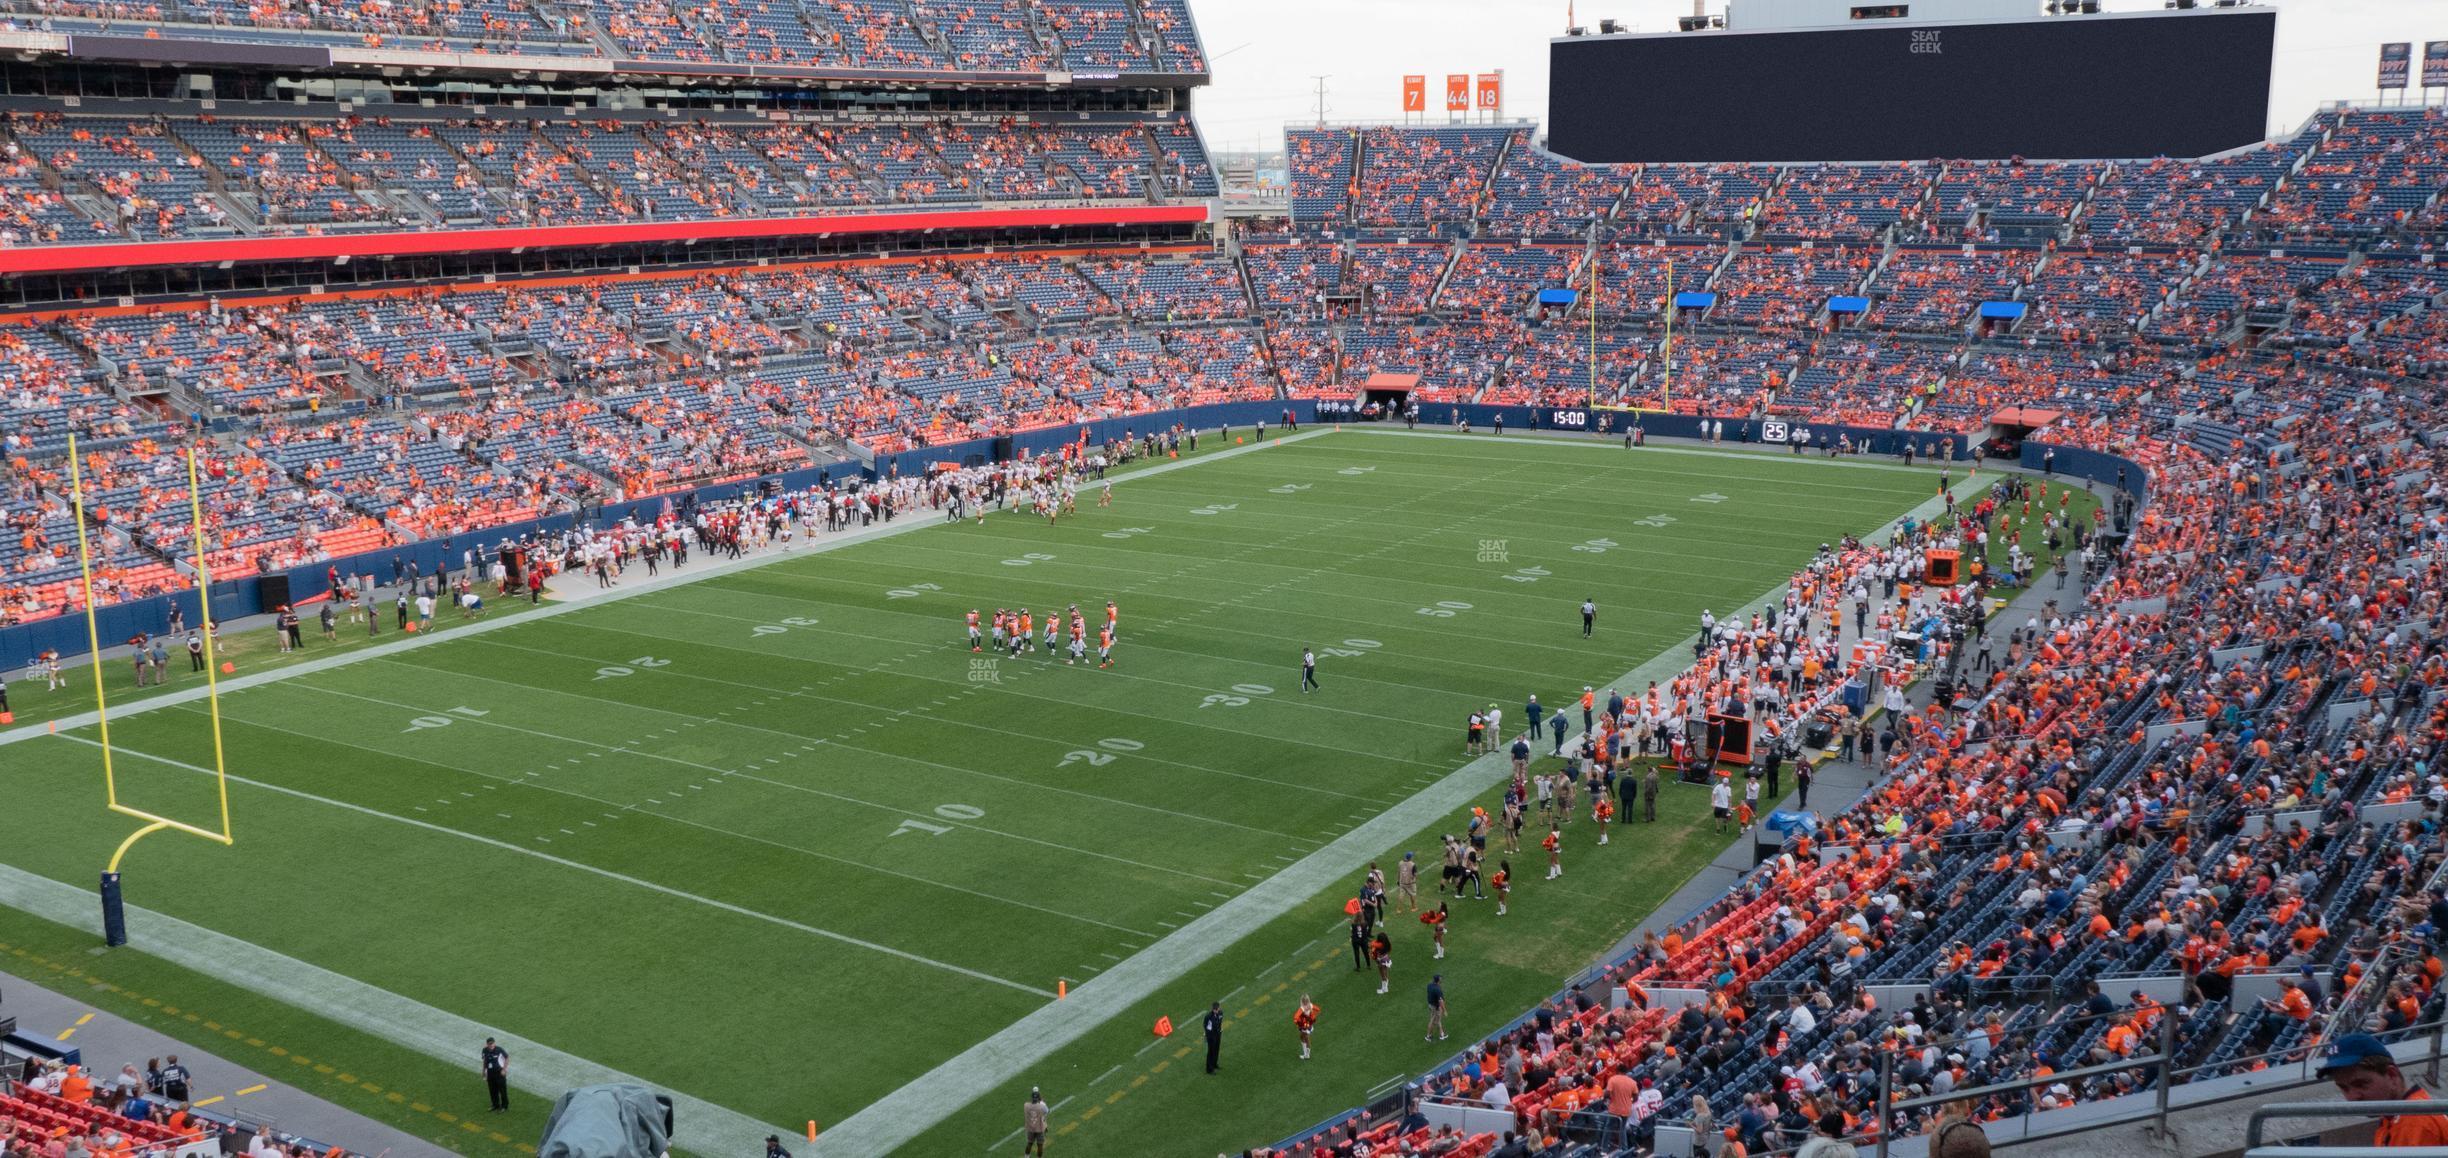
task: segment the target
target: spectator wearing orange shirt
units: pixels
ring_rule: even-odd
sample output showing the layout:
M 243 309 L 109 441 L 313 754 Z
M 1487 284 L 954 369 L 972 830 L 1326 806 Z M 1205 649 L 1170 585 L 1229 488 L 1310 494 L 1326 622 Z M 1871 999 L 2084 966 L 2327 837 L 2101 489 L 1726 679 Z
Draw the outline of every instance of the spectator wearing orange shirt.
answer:
M 2388 1047 L 2372 1034 L 2352 1034 L 2333 1042 L 2319 1068 L 2319 1075 L 2334 1082 L 2346 1102 L 2430 1101 L 2428 1093 L 2406 1081 Z M 2412 1114 L 2381 1117 L 2373 1144 L 2383 1147 L 2448 1147 L 2448 1115 Z

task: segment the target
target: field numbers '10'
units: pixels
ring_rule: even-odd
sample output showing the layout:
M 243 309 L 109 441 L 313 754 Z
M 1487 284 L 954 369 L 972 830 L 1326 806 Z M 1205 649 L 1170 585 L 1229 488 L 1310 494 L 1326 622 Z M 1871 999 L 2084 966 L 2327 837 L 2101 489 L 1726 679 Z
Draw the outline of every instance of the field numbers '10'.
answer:
M 1038 562 L 1051 561 L 1056 557 L 1052 554 L 1040 553 L 1029 553 L 1017 558 L 1008 558 L 1000 561 L 1004 566 L 1021 567 L 1030 566 Z
M 897 599 L 918 597 L 922 592 L 943 590 L 939 585 L 931 583 L 917 583 L 904 588 L 889 589 L 885 593 L 888 598 Z
M 671 661 L 649 656 L 644 656 L 629 661 L 627 666 L 608 666 L 597 669 L 595 679 L 599 681 L 610 678 L 626 677 L 635 674 L 636 669 L 653 669 L 668 666 Z
M 934 811 L 937 816 L 956 821 L 974 821 L 982 818 L 984 814 L 982 809 L 963 804 L 938 805 Z M 951 831 L 951 826 L 937 824 L 912 818 L 903 820 L 891 835 L 896 836 L 915 831 L 925 832 L 930 835 L 939 836 Z
M 1082 762 L 1091 767 L 1100 767 L 1110 763 L 1120 754 L 1138 751 L 1144 748 L 1144 744 L 1134 740 L 1119 738 L 1108 738 L 1097 741 L 1097 748 L 1105 750 L 1079 749 L 1066 752 L 1058 763 L 1059 767 L 1068 767 Z
M 409 727 L 403 729 L 403 734 L 425 729 L 446 727 L 457 722 L 453 717 L 476 719 L 487 716 L 490 712 L 463 706 L 449 709 L 447 715 L 433 715 L 416 717 L 409 722 Z
M 1423 616 L 1443 618 L 1452 618 L 1460 612 L 1472 609 L 1472 605 L 1466 602 L 1452 601 L 1440 601 L 1435 606 L 1418 608 L 1416 613 Z
M 758 625 L 751 629 L 752 638 L 786 633 L 791 627 L 808 627 L 815 626 L 821 621 L 810 617 L 790 617 L 781 620 L 779 624 Z
M 1252 697 L 1271 695 L 1275 689 L 1266 685 L 1245 683 L 1233 685 L 1229 693 L 1210 694 L 1203 699 L 1200 708 L 1216 706 L 1235 707 L 1248 705 Z

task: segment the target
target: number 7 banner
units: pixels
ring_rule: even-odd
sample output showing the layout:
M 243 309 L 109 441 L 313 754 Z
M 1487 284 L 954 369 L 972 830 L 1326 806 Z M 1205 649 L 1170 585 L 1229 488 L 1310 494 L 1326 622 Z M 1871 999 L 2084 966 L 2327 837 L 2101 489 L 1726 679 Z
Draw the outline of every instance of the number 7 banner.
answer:
M 1425 74 L 1419 75 L 1404 75 L 1403 80 L 1401 110 L 1406 113 L 1425 113 Z

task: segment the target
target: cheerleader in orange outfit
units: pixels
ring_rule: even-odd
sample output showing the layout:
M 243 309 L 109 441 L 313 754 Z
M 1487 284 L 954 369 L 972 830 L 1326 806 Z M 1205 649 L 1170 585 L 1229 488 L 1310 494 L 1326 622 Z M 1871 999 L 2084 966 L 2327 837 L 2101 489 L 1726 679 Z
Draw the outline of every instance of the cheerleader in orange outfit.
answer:
M 1498 901 L 1497 914 L 1500 917 L 1506 914 L 1509 897 L 1510 879 L 1509 861 L 1500 861 L 1499 869 L 1494 875 L 1491 881 Z
M 1300 1059 L 1306 1060 L 1310 1059 L 1312 1034 L 1321 1010 L 1307 993 L 1303 993 L 1293 1018 L 1300 1044 Z
M 1432 927 L 1433 959 L 1442 959 L 1445 955 L 1445 944 L 1447 924 L 1450 915 L 1447 903 L 1441 902 L 1437 910 L 1420 913 L 1421 922 Z

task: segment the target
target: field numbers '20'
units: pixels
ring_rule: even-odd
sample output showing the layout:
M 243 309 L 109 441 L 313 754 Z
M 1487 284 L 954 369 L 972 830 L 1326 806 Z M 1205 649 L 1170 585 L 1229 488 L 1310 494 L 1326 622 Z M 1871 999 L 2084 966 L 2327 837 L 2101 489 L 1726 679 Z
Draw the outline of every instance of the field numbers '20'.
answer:
M 815 626 L 821 621 L 810 617 L 790 617 L 781 620 L 778 624 L 757 625 L 751 629 L 752 638 L 786 633 L 791 627 L 808 627 Z
M 1223 503 L 1192 509 L 1188 513 L 1195 516 L 1211 516 L 1238 509 L 1238 503 Z
M 1091 767 L 1099 767 L 1112 763 L 1121 754 L 1139 751 L 1144 748 L 1144 744 L 1134 740 L 1119 738 L 1107 738 L 1097 741 L 1097 746 L 1101 751 L 1090 749 L 1078 749 L 1066 752 L 1058 763 L 1059 767 L 1068 767 L 1082 762 Z
M 1200 708 L 1213 707 L 1235 707 L 1244 706 L 1251 702 L 1252 697 L 1271 695 L 1275 689 L 1266 685 L 1245 683 L 1233 685 L 1228 693 L 1219 693 L 1207 695 L 1200 704 Z
M 477 719 L 489 715 L 488 711 L 463 706 L 450 709 L 446 715 L 433 715 L 416 717 L 409 721 L 409 727 L 403 729 L 403 734 L 425 729 L 446 727 L 456 722 L 455 717 Z
M 938 805 L 934 811 L 937 816 L 954 821 L 974 821 L 982 818 L 984 814 L 982 809 L 963 804 Z M 939 836 L 951 831 L 951 827 L 913 818 L 903 820 L 891 835 L 895 836 L 914 831 L 924 832 L 930 835 Z
M 1418 615 L 1441 618 L 1452 618 L 1460 612 L 1472 609 L 1472 605 L 1466 602 L 1452 601 L 1441 601 L 1432 607 L 1423 607 L 1416 610 Z
M 904 588 L 889 589 L 885 593 L 888 598 L 897 599 L 918 597 L 922 592 L 933 591 L 942 591 L 940 585 L 929 583 L 917 583 Z
M 671 661 L 649 656 L 629 660 L 626 666 L 618 665 L 602 667 L 597 670 L 594 678 L 599 681 L 603 679 L 625 677 L 635 674 L 637 669 L 652 669 L 668 666 Z
M 1003 559 L 1001 563 L 1006 566 L 1019 567 L 1031 566 L 1039 562 L 1051 561 L 1055 559 L 1055 555 L 1043 553 L 1028 553 L 1020 557 Z

